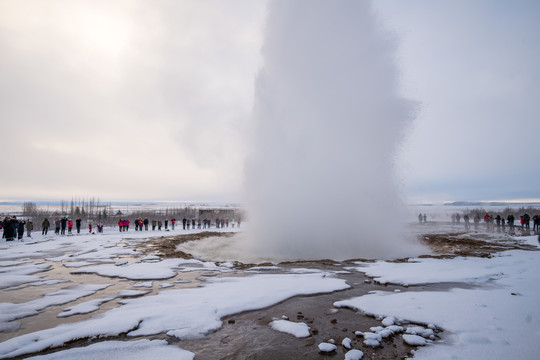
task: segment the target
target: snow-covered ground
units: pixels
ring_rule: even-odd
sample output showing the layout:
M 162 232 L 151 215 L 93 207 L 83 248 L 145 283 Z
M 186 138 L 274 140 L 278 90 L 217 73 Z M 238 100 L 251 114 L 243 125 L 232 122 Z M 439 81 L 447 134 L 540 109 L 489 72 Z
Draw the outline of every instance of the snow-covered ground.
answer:
M 37 233 L 21 242 L 0 242 L 0 358 L 35 355 L 34 359 L 145 359 L 158 357 L 162 359 L 196 359 L 198 355 L 180 348 L 182 344 L 152 339 L 152 335 L 165 334 L 171 339 L 199 339 L 221 327 L 223 317 L 249 310 L 262 309 L 297 295 L 327 293 L 349 288 L 345 277 L 358 272 L 365 273 L 381 284 L 380 289 L 359 297 L 351 297 L 343 290 L 343 299 L 333 304 L 336 310 L 346 306 L 380 318 L 382 325 L 363 332 L 364 343 L 352 350 L 350 338 L 339 344 L 320 343 L 312 345 L 322 351 L 341 351 L 347 359 L 358 359 L 389 337 L 401 337 L 405 343 L 420 346 L 413 356 L 419 359 L 487 359 L 504 358 L 537 359 L 540 346 L 540 251 L 515 250 L 498 253 L 491 258 L 411 259 L 407 262 L 369 262 L 343 263 L 340 272 L 304 266 L 285 270 L 279 265 L 252 267 L 245 270 L 235 270 L 232 263 L 216 263 L 208 260 L 162 259 L 154 254 L 143 254 L 139 249 L 149 238 L 199 232 L 200 230 L 157 232 L 150 231 L 121 233 L 107 227 L 103 234 L 82 234 L 71 236 L 42 235 Z M 309 326 L 301 321 L 274 319 L 267 327 L 294 337 L 310 338 Z M 26 320 L 37 316 L 44 311 L 54 312 L 56 320 L 33 329 Z M 106 340 L 79 347 L 61 346 L 78 339 Z M 199 277 L 196 283 L 188 281 L 188 273 L 208 273 L 216 276 Z M 384 291 L 384 283 L 404 285 L 393 291 Z M 538 247 L 537 236 L 519 238 Z M 53 354 L 34 355 L 45 349 L 57 349 Z M 422 284 L 449 284 L 425 290 Z M 433 330 L 442 329 L 441 339 L 435 338 Z

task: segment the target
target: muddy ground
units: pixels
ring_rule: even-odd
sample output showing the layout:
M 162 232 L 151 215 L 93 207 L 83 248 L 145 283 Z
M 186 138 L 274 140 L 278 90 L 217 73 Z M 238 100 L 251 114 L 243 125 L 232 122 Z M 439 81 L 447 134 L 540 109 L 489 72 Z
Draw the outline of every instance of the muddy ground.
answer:
M 346 351 L 340 344 L 345 337 L 352 339 L 352 347 L 364 351 L 364 359 L 402 359 L 414 356 L 415 347 L 405 344 L 399 335 L 382 341 L 382 346 L 375 348 L 364 346 L 362 337 L 355 336 L 355 331 L 369 331 L 370 327 L 382 325 L 380 320 L 348 309 L 336 309 L 331 305 L 337 301 L 363 295 L 373 290 L 400 291 L 440 290 L 458 287 L 473 287 L 465 284 L 435 284 L 405 287 L 397 285 L 380 285 L 360 273 L 355 272 L 347 274 L 338 274 L 340 278 L 346 279 L 351 288 L 346 290 L 332 293 L 309 296 L 297 296 L 265 309 L 246 312 L 224 318 L 222 328 L 202 339 L 186 341 L 167 340 L 173 343 L 178 342 L 181 347 L 196 354 L 196 359 L 221 359 L 225 360 L 242 359 L 267 360 L 274 359 L 343 359 Z M 508 236 L 501 236 L 501 240 L 495 241 L 489 236 L 482 240 L 482 234 L 459 233 L 423 234 L 419 238 L 433 253 L 422 257 L 445 258 L 460 256 L 489 257 L 498 252 L 512 249 L 535 250 L 532 246 L 526 245 L 514 240 Z M 232 236 L 232 233 L 201 233 L 193 235 L 183 235 L 152 240 L 146 243 L 147 250 L 158 254 L 163 257 L 184 257 L 191 258 L 191 256 L 175 249 L 182 242 L 197 240 L 211 236 Z M 282 318 L 284 315 L 292 321 L 304 321 L 310 328 L 311 337 L 302 339 L 273 330 L 267 325 L 273 320 Z M 289 267 L 302 267 L 338 271 L 348 264 L 352 264 L 354 260 L 339 263 L 329 260 L 316 261 L 291 262 L 278 264 L 285 270 Z M 333 339 L 338 346 L 338 350 L 330 354 L 323 354 L 318 351 L 317 344 Z M 254 265 L 237 263 L 234 268 L 241 270 Z M 435 341 L 445 334 L 440 328 Z

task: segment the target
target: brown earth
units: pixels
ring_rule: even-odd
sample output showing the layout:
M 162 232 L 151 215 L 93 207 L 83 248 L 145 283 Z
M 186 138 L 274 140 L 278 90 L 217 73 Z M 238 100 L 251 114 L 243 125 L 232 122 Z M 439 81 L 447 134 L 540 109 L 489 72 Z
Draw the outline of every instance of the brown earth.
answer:
M 505 238 L 496 241 L 491 238 L 481 239 L 487 235 L 475 234 L 475 239 L 468 233 L 449 233 L 447 234 L 427 234 L 419 236 L 420 242 L 427 246 L 433 251 L 434 255 L 424 255 L 418 257 L 449 258 L 460 256 L 480 257 L 489 258 L 494 254 L 502 251 L 513 250 L 525 250 L 538 251 L 537 247 L 521 243 L 511 238 Z

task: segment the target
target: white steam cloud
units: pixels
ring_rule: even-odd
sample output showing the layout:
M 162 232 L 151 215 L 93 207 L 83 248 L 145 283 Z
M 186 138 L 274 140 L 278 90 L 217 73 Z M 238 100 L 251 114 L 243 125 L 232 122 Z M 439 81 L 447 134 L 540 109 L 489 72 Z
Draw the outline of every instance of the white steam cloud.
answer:
M 246 175 L 251 249 L 271 257 L 297 259 L 316 259 L 389 258 L 411 254 L 415 245 L 405 242 L 402 222 L 404 213 L 395 182 L 394 157 L 405 128 L 414 115 L 414 104 L 397 96 L 398 76 L 394 61 L 396 43 L 390 34 L 383 31 L 368 1 L 349 1 L 298 0 L 294 1 L 270 1 L 262 50 L 264 65 L 257 77 L 254 112 L 255 122 L 253 152 L 248 162 Z

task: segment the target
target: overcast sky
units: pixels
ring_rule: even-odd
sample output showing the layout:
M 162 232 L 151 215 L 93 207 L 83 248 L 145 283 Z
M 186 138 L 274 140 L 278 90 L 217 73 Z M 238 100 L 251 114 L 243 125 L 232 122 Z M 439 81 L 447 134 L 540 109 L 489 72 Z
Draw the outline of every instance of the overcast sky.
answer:
M 66 199 L 95 196 L 108 201 L 120 200 L 237 201 L 242 197 L 244 161 L 249 150 L 246 138 L 251 118 L 255 77 L 260 66 L 266 0 L 80 1 L 76 0 L 50 1 L 0 0 L 0 149 L 2 153 L 0 200 Z M 404 194 L 410 202 L 474 200 L 540 199 L 540 169 L 538 144 L 540 135 L 540 1 L 482 1 L 376 0 L 374 6 L 384 27 L 393 32 L 399 43 L 395 61 L 402 75 L 401 93 L 420 104 L 416 120 L 408 130 L 396 162 Z

